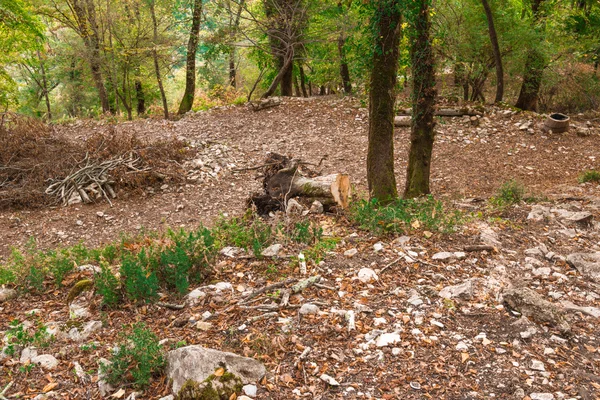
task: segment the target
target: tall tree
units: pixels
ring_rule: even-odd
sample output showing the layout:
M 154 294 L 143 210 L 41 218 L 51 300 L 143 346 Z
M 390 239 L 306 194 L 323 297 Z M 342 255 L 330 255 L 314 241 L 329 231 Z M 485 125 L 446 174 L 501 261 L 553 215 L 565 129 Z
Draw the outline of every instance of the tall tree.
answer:
M 369 119 L 367 169 L 368 190 L 371 198 L 375 198 L 384 203 L 394 199 L 398 196 L 394 170 L 394 146 L 393 142 L 394 128 L 394 108 L 396 97 L 396 87 L 401 29 L 401 0 L 381 0 L 375 2 L 375 9 L 372 21 L 375 39 L 372 61 L 372 67 L 370 81 L 369 106 Z
M 161 73 L 160 69 L 158 53 L 157 49 L 158 43 L 158 24 L 156 15 L 155 4 L 155 0 L 149 0 L 149 4 L 152 22 L 153 30 L 153 40 L 152 53 L 154 69 L 155 74 L 161 97 L 163 108 L 164 118 L 169 119 L 168 103 L 164 87 Z
M 187 49 L 186 68 L 186 82 L 185 91 L 179 107 L 178 114 L 184 114 L 192 109 L 195 94 L 196 82 L 196 56 L 199 39 L 200 25 L 202 13 L 202 0 L 194 0 L 193 4 L 192 21 Z
M 494 22 L 493 14 L 488 0 L 481 0 L 485 11 L 487 21 L 490 40 L 494 56 L 496 72 L 496 90 L 495 103 L 499 103 L 503 100 L 504 88 L 504 78 L 503 63 L 497 34 Z
M 430 193 L 430 172 L 432 153 L 434 141 L 434 109 L 436 93 L 435 68 L 432 45 L 430 35 L 431 28 L 429 0 L 412 0 L 410 9 L 412 29 L 411 59 L 413 78 L 412 103 L 413 108 L 411 132 L 411 142 L 407 170 L 407 177 L 404 198 L 412 198 Z
M 338 38 L 338 50 L 340 58 L 340 74 L 345 94 L 352 94 L 352 88 L 348 63 L 347 59 L 345 46 L 347 38 L 343 27 Z M 341 14 L 343 14 L 343 5 L 340 0 L 338 3 L 338 8 Z
M 537 111 L 539 92 L 540 92 L 543 75 L 546 65 L 546 61 L 544 53 L 538 48 L 538 44 L 534 42 L 528 52 L 520 93 L 515 107 L 528 111 Z M 537 26 L 541 18 L 541 7 L 545 0 L 531 0 L 531 7 L 534 30 L 538 31 L 541 29 Z
M 107 113 L 111 112 L 109 101 L 104 82 L 102 70 L 101 47 L 101 40 L 99 34 L 95 5 L 93 0 L 69 0 L 71 9 L 75 17 L 76 23 L 76 30 L 83 40 L 88 53 L 87 56 L 91 71 L 93 80 L 97 90 L 103 112 Z

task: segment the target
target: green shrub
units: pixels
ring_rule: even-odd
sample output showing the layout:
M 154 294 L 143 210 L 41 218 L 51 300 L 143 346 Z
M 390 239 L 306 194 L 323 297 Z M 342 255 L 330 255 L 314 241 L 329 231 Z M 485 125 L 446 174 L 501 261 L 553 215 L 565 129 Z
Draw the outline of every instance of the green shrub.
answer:
M 37 320 L 32 329 L 26 329 L 23 323 L 16 319 L 10 322 L 9 327 L 5 335 L 7 345 L 5 351 L 9 355 L 15 355 L 17 351 L 16 347 L 26 347 L 30 345 L 35 345 L 39 347 L 48 347 L 52 337 L 48 334 L 46 326 L 39 320 Z
M 304 250 L 305 257 L 307 261 L 312 261 L 315 265 L 320 263 L 323 259 L 326 253 L 336 248 L 339 239 L 335 238 L 325 238 L 325 239 L 318 241 L 315 245 Z
M 312 222 L 309 219 L 304 221 L 296 222 L 293 227 L 292 231 L 287 235 L 294 241 L 300 243 L 308 244 L 312 244 L 316 243 L 320 241 L 323 233 L 323 229 L 317 224 Z
M 144 248 L 137 255 L 129 254 L 122 255 L 120 272 L 124 285 L 125 293 L 129 299 L 136 301 L 150 301 L 158 298 L 158 280 L 156 274 L 148 267 L 150 259 L 147 254 L 152 252 L 151 248 L 146 249 Z
M 460 218 L 460 213 L 456 211 L 446 211 L 441 201 L 436 201 L 431 195 L 418 199 L 397 199 L 386 205 L 382 205 L 375 199 L 369 201 L 363 200 L 352 203 L 348 215 L 350 221 L 362 229 L 365 229 L 377 234 L 404 233 L 413 229 L 423 228 L 438 231 L 447 232 L 452 230 Z
M 525 189 L 524 185 L 513 179 L 504 183 L 498 190 L 496 196 L 490 198 L 490 202 L 495 205 L 500 206 L 506 206 L 516 204 L 524 200 L 525 198 Z
M 579 183 L 585 183 L 589 182 L 600 183 L 600 171 L 592 170 L 588 170 L 586 171 L 585 171 L 581 174 L 580 175 L 578 179 Z
M 113 355 L 110 360 L 111 364 L 101 366 L 102 373 L 106 374 L 107 380 L 110 384 L 130 384 L 137 388 L 143 388 L 149 385 L 151 378 L 162 370 L 165 364 L 165 358 L 157 336 L 143 323 L 136 323 L 131 328 L 130 333 L 122 332 L 120 335 L 120 340 L 117 346 L 118 350 Z
M 273 243 L 273 230 L 271 226 L 263 221 L 260 217 L 248 213 L 242 217 L 236 217 L 228 219 L 222 217 L 217 223 L 213 231 L 219 247 L 231 246 L 244 248 L 246 250 L 252 249 L 256 257 L 260 257 L 263 249 Z
M 101 272 L 95 276 L 95 285 L 97 293 L 102 297 L 102 304 L 108 307 L 114 307 L 118 304 L 120 299 L 119 286 L 119 282 L 116 276 L 112 272 L 106 262 L 101 262 L 100 266 Z
M 54 278 L 55 284 L 60 288 L 62 287 L 62 283 L 65 277 L 75 269 L 75 261 L 70 258 L 70 254 L 64 250 L 60 252 L 51 252 L 47 253 L 46 257 L 48 266 L 50 272 Z

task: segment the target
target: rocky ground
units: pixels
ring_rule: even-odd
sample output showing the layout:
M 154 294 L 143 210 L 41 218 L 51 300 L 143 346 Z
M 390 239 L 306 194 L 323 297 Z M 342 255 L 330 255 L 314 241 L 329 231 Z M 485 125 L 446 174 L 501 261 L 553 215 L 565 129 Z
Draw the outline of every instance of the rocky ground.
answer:
M 57 338 L 46 348 L 28 349 L 0 361 L 0 389 L 13 382 L 3 395 L 8 398 L 101 398 L 101 391 L 116 398 L 160 398 L 172 392 L 169 377 L 177 381 L 177 370 L 157 376 L 146 393 L 135 393 L 131 387 L 107 388 L 98 375 L 98 359 L 109 357 L 122 325 L 144 320 L 159 337 L 167 350 L 180 343 L 231 352 L 263 362 L 267 372 L 265 380 L 248 377 L 247 395 L 261 399 L 315 398 L 440 399 L 595 399 L 600 397 L 600 186 L 576 183 L 580 171 L 598 166 L 598 124 L 581 117 L 571 132 L 561 135 L 544 135 L 539 129 L 543 117 L 492 108 L 478 122 L 456 117 L 439 121 L 433 168 L 433 194 L 469 214 L 455 234 L 432 234 L 418 230 L 407 236 L 375 237 L 354 227 L 341 214 L 316 217 L 327 235 L 343 239 L 322 263 L 301 270 L 289 259 L 298 255 L 296 248 L 284 246 L 265 260 L 223 253 L 216 267 L 215 281 L 190 293 L 183 299 L 167 299 L 185 307 L 176 310 L 156 304 L 140 306 L 126 305 L 112 312 L 100 309 L 97 299 L 85 294 L 69 307 L 65 303 L 66 290 L 38 296 L 12 293 L 8 287 L 0 295 L 1 331 L 14 319 L 34 325 L 39 318 Z M 3 213 L 0 217 L 0 240 L 2 255 L 34 234 L 43 249 L 82 241 L 92 246 L 115 240 L 121 232 L 210 223 L 220 212 L 239 213 L 247 195 L 261 186 L 251 171 L 235 170 L 260 164 L 268 150 L 287 153 L 317 164 L 324 155 L 323 173 L 348 172 L 360 193 L 365 188 L 366 112 L 351 99 L 289 100 L 279 107 L 255 113 L 242 107 L 193 114 L 178 122 L 139 121 L 118 127 L 154 137 L 182 136 L 203 149 L 198 159 L 189 161 L 187 184 L 146 190 L 141 197 L 121 193 L 113 208 L 105 204 Z M 536 204 L 519 204 L 498 212 L 490 209 L 486 200 L 504 181 L 518 178 L 538 199 Z M 398 172 L 405 168 L 408 132 L 400 129 L 396 138 Z M 83 125 L 63 128 L 76 139 L 103 127 Z M 83 268 L 73 280 L 92 274 L 93 267 Z

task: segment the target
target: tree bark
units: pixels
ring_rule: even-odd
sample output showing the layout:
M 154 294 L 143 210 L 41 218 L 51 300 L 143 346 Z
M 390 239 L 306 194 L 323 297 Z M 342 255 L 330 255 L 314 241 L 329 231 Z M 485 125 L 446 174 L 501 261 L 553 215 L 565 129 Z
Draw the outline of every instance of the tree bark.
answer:
M 236 53 L 235 43 L 232 43 L 235 41 L 238 30 L 242 12 L 245 4 L 245 0 L 241 0 L 238 5 L 238 8 L 232 25 L 231 17 L 230 20 L 230 37 L 231 45 L 230 43 L 229 64 L 229 82 L 232 87 L 235 88 L 237 87 L 236 75 L 237 75 L 236 65 L 236 61 L 235 57 Z
M 72 7 L 77 23 L 79 33 L 83 40 L 88 53 L 87 57 L 89 62 L 93 80 L 97 90 L 103 113 L 107 113 L 111 112 L 107 93 L 104 84 L 101 68 L 100 42 L 94 4 L 92 0 L 72 0 Z
M 301 63 L 298 64 L 298 65 L 300 77 L 300 84 L 303 96 L 304 97 L 308 97 L 308 93 L 307 91 L 305 81 L 306 83 L 306 79 L 303 67 Z
M 142 83 L 140 79 L 136 79 L 135 82 L 136 95 L 137 105 L 137 116 L 141 116 L 145 115 L 146 111 L 145 100 L 145 96 Z
M 43 97 L 44 95 L 47 111 L 47 121 L 52 121 L 52 114 L 50 101 L 49 96 L 49 91 L 46 74 L 44 62 L 43 58 L 42 58 L 40 50 L 38 48 L 37 53 L 38 59 L 40 63 L 41 81 L 42 85 Z
M 163 106 L 164 118 L 169 119 L 168 103 L 164 87 L 160 70 L 157 48 L 158 36 L 158 25 L 155 10 L 155 0 L 150 0 L 150 10 L 152 19 L 153 27 L 153 48 L 152 53 L 155 73 L 159 89 L 161 96 Z
M 404 194 L 404 198 L 413 198 L 430 193 L 430 170 L 432 153 L 434 141 L 434 121 L 436 89 L 434 59 L 430 35 L 431 25 L 429 17 L 429 0 L 417 0 L 415 5 L 414 28 L 415 37 L 412 39 L 411 54 L 413 73 L 413 118 L 411 132 L 411 143 L 408 160 L 406 185 Z
M 187 50 L 186 69 L 186 85 L 184 94 L 179 107 L 178 114 L 183 115 L 192 109 L 195 94 L 196 74 L 196 56 L 199 38 L 200 25 L 202 12 L 202 0 L 194 0 L 193 7 L 192 22 Z
M 345 49 L 344 47 L 346 42 L 346 38 L 341 34 L 338 39 L 338 49 L 340 57 L 340 74 L 345 94 L 352 95 L 352 87 L 350 77 L 349 68 L 347 63 Z
M 539 49 L 532 47 L 528 52 L 522 84 L 518 100 L 514 107 L 527 111 L 537 111 L 538 99 L 544 70 L 546 66 L 546 61 L 544 55 Z M 540 7 L 545 0 L 532 0 L 532 7 L 533 23 L 536 25 L 540 17 Z
M 494 22 L 492 10 L 489 4 L 488 0 L 482 0 L 482 2 L 486 15 L 490 39 L 494 55 L 496 74 L 496 82 L 497 80 L 496 90 L 495 103 L 499 103 L 503 100 L 504 86 L 504 77 L 502 57 Z
M 272 82 L 270 86 L 261 98 L 266 98 L 272 96 L 275 91 L 285 75 L 287 74 L 293 64 L 294 55 L 292 49 L 290 49 L 290 53 L 286 55 L 284 64 L 277 75 Z M 282 96 L 284 95 L 282 89 Z
M 280 57 L 278 60 L 280 68 L 283 72 L 280 82 L 280 86 L 281 96 L 289 96 L 287 97 L 293 96 L 293 63 L 286 63 L 286 57 Z
M 377 23 L 377 28 L 370 81 L 369 106 L 369 119 L 367 169 L 367 176 L 369 195 L 383 203 L 390 202 L 398 196 L 394 170 L 394 145 L 393 141 L 394 127 L 394 108 L 396 97 L 395 89 L 397 77 L 401 21 L 400 0 L 382 0 L 377 3 L 374 19 Z

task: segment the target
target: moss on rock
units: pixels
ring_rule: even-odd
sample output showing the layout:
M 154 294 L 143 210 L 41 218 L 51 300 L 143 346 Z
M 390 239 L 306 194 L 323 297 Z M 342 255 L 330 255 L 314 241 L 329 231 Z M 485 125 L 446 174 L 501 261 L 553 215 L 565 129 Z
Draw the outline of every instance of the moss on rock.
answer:
M 69 305 L 76 298 L 82 293 L 89 290 L 94 286 L 94 282 L 89 279 L 83 279 L 85 280 L 78 281 L 70 290 L 67 297 L 66 303 Z
M 233 373 L 226 370 L 217 377 L 216 372 L 205 379 L 203 382 L 199 383 L 193 380 L 187 380 L 181 388 L 175 399 L 178 400 L 229 400 L 233 394 L 237 395 L 241 393 L 243 385 L 241 379 Z

